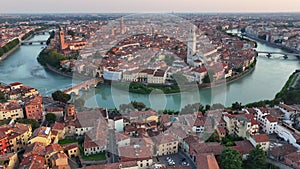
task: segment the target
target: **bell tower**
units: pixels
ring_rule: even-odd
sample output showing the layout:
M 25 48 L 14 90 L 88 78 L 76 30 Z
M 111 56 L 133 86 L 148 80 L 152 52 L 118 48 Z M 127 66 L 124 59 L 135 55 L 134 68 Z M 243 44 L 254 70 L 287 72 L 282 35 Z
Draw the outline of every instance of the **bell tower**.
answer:
M 59 34 L 60 48 L 62 50 L 66 49 L 68 47 L 66 43 L 65 42 L 64 36 L 64 32 L 60 26 L 59 30 Z
M 194 25 L 191 25 L 190 28 L 189 33 L 189 37 L 187 47 L 188 47 L 187 54 L 187 63 L 189 66 L 193 66 L 194 64 L 194 56 L 196 53 L 196 36 L 195 29 L 196 29 Z

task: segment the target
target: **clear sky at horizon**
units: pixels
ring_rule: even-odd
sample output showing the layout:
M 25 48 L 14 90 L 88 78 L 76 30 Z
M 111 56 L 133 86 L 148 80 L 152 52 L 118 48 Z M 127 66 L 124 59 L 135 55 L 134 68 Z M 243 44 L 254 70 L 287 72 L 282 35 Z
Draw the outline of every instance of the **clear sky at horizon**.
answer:
M 206 12 L 300 12 L 300 0 L 230 0 L 0 0 L 0 13 L 71 13 L 75 12 L 84 13 L 89 13 L 130 12 Z

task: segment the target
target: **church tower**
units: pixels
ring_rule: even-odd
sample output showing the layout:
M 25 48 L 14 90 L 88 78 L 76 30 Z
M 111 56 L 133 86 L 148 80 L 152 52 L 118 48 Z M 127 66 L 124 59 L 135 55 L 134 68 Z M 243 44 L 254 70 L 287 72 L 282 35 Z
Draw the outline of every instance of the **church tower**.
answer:
M 187 57 L 187 63 L 189 66 L 193 66 L 194 64 L 194 56 L 196 53 L 196 34 L 195 29 L 196 29 L 194 25 L 191 25 L 189 32 L 189 36 L 188 43 L 187 48 L 188 46 Z
M 65 42 L 64 36 L 64 32 L 61 28 L 60 26 L 59 30 L 59 34 L 60 48 L 62 50 L 66 49 L 68 46 Z
M 125 18 L 121 17 L 120 24 L 120 32 L 121 34 L 125 34 L 125 33 L 126 29 L 125 31 L 124 19 Z

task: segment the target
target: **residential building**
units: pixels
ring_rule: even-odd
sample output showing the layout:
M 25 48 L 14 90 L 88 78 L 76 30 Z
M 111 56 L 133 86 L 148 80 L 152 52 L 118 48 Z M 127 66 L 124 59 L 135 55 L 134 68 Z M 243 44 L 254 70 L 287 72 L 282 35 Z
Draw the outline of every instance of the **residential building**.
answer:
M 48 163 L 48 166 L 51 162 L 50 158 L 54 155 L 61 152 L 64 152 L 64 149 L 58 144 L 51 144 L 45 147 L 45 159 L 47 165 Z
M 23 110 L 19 103 L 18 102 L 14 100 L 9 100 L 11 101 L 8 101 L 4 103 L 0 103 L 0 120 L 10 119 L 14 119 L 15 120 L 20 118 L 24 118 Z
M 218 136 L 219 140 L 222 140 L 222 138 L 226 137 L 227 133 L 225 128 L 221 126 L 217 126 L 216 125 L 215 130 Z
M 50 166 L 53 168 L 64 169 L 71 169 L 68 162 L 68 156 L 63 152 L 58 152 L 56 153 L 50 157 L 51 162 Z
M 264 132 L 268 134 L 271 134 L 275 132 L 276 127 L 278 123 L 276 119 L 271 115 L 268 115 L 264 117 L 266 118 L 262 120 L 263 122 L 262 127 Z
M 202 143 L 190 144 L 190 150 L 189 154 L 192 159 L 196 162 L 197 155 L 200 154 L 204 153 L 209 154 L 220 155 L 222 151 L 224 148 L 224 146 L 219 143 L 215 142 L 208 142 L 206 143 Z
M 252 144 L 254 147 L 258 146 L 262 146 L 260 147 L 265 151 L 267 151 L 269 148 L 270 144 L 270 140 L 268 135 L 266 134 L 256 134 L 258 135 L 254 135 L 249 138 L 249 140 Z
M 197 116 L 193 125 L 192 130 L 193 132 L 198 133 L 202 133 L 204 132 L 204 128 L 206 120 L 206 117 L 202 115 L 202 112 L 198 112 L 197 115 Z
M 177 138 L 171 134 L 161 134 L 159 135 L 152 138 L 152 139 L 155 145 L 155 155 L 158 156 L 162 156 L 170 154 L 173 154 L 178 152 L 178 145 L 179 143 Z
M 23 159 L 19 167 L 21 169 L 49 169 L 48 165 L 46 165 L 45 160 L 46 159 L 42 156 L 35 155 L 31 155 L 31 156 L 23 158 Z
M 284 155 L 284 160 L 285 164 L 286 164 L 291 167 L 295 169 L 300 169 L 300 152 L 294 152 L 289 154 L 285 156 Z
M 32 134 L 32 130 L 30 125 L 17 123 L 15 124 L 4 125 L 0 126 L 0 138 L 4 138 L 4 140 L 2 140 L 4 144 L 2 144 L 2 148 L 4 148 L 2 151 L 2 153 L 7 152 L 15 152 L 25 148 L 29 139 L 30 138 Z M 8 149 L 7 144 L 9 144 L 9 148 Z M 4 134 L 7 137 L 3 137 Z
M 197 169 L 219 169 L 219 166 L 217 161 L 214 155 L 215 154 L 211 154 L 201 153 L 203 154 L 198 154 L 196 157 L 196 163 Z
M 23 159 L 20 164 L 20 169 L 49 169 L 48 165 L 45 164 L 45 158 L 42 156 L 35 155 L 31 155 L 31 156 L 23 158 Z
M 90 155 L 94 154 L 101 153 L 105 152 L 107 148 L 108 135 L 107 124 L 105 120 L 101 121 L 100 119 L 98 126 L 94 128 L 85 134 L 84 139 L 83 147 L 84 151 L 84 155 Z
M 3 169 L 14 169 L 18 166 L 19 162 L 17 153 L 7 153 L 9 154 L 1 155 L 0 158 L 0 168 Z
M 46 145 L 48 145 L 52 143 L 51 136 L 51 128 L 49 127 L 41 126 L 41 127 L 35 130 L 33 134 L 31 140 L 30 138 L 29 144 L 32 144 L 36 142 L 40 142 Z
M 235 143 L 235 146 L 230 147 L 238 151 L 242 156 L 243 160 L 246 160 L 247 158 L 247 157 L 252 149 L 254 149 L 254 147 L 250 141 L 248 140 L 245 140 L 241 141 L 237 141 L 233 142 Z
M 65 137 L 65 124 L 63 123 L 57 122 L 56 121 L 52 127 L 52 132 L 57 132 L 58 137 L 59 141 L 60 139 L 64 139 Z
M 119 147 L 119 154 L 120 160 L 121 162 L 136 161 L 138 168 L 142 169 L 146 169 L 150 167 L 151 166 L 153 162 L 152 157 L 152 152 L 151 147 L 143 145 L 142 146 L 138 145 L 131 145 L 129 146 Z
M 43 118 L 43 111 L 42 98 L 40 97 L 35 97 L 35 98 L 31 100 L 27 103 L 25 103 L 25 107 L 26 117 L 29 119 L 34 119 L 38 121 L 41 121 Z
M 154 122 L 158 123 L 158 116 L 157 112 L 156 112 L 152 110 L 147 110 L 149 111 L 134 111 L 130 112 L 130 119 L 129 119 L 131 123 L 136 122 L 147 122 L 156 121 Z
M 297 151 L 298 149 L 294 147 L 294 146 L 290 144 L 286 144 L 286 145 L 279 146 L 275 146 L 271 148 L 270 147 L 270 151 L 268 151 L 268 157 L 269 157 L 275 160 L 279 161 L 283 161 L 285 156 L 292 153 Z
M 290 120 L 291 119 L 293 114 L 297 113 L 297 110 L 294 108 L 290 106 L 283 103 L 280 103 L 278 106 L 279 109 L 284 113 L 285 117 L 286 120 Z
M 194 136 L 190 135 L 187 136 L 187 137 L 183 139 L 182 148 L 185 153 L 188 154 L 190 153 L 190 145 L 193 144 L 198 144 L 199 142 L 199 137 Z
M 115 133 L 116 137 L 116 143 L 118 146 L 119 147 L 129 146 L 130 144 L 130 138 L 129 136 L 122 133 L 117 132 Z
M 67 154 L 69 158 L 78 157 L 80 155 L 80 151 L 78 145 L 78 143 L 71 143 L 73 144 L 68 144 L 64 146 L 64 150 L 66 154 Z

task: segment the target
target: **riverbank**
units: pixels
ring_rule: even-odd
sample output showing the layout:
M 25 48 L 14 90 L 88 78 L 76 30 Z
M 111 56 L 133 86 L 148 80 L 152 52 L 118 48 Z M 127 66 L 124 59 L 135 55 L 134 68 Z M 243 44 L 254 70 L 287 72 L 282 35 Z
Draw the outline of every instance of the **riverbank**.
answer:
M 45 67 L 48 71 L 49 70 L 53 72 L 62 76 L 68 77 L 71 78 L 73 77 L 73 73 L 70 72 L 70 73 L 63 72 L 48 64 L 47 63 Z
M 19 44 L 6 53 L 3 54 L 0 58 L 0 63 L 3 61 L 13 53 L 20 47 L 20 42 Z
M 21 46 L 21 42 L 19 40 L 19 43 L 9 51 L 5 53 L 1 56 L 0 57 L 0 63 L 8 57 L 13 53 Z M 33 33 L 28 33 L 30 34 L 25 34 L 22 38 L 22 40 L 28 40 L 32 38 L 34 35 Z M 23 37 L 27 37 L 25 38 L 23 39 Z
M 143 83 L 135 83 L 119 82 L 115 82 L 112 86 L 118 89 L 127 91 L 128 89 L 130 93 L 144 94 L 149 94 L 154 90 L 160 90 L 164 92 L 161 94 L 177 94 L 187 92 L 193 92 L 198 86 L 198 90 L 212 88 L 218 87 L 224 85 L 228 83 L 231 83 L 242 78 L 246 76 L 253 71 L 254 71 L 256 63 L 254 65 L 241 73 L 238 74 L 229 78 L 221 80 L 212 83 L 198 84 L 200 85 L 195 84 L 187 85 L 181 85 L 180 87 L 175 85 L 147 85 Z
M 259 42 L 270 46 L 276 48 L 280 48 L 280 49 L 289 53 L 295 53 L 300 54 L 300 51 L 296 50 L 297 49 L 292 49 L 285 46 L 280 45 L 275 43 L 272 43 L 267 41 L 251 35 L 249 34 L 245 34 L 245 37 L 252 39 L 256 40 L 254 41 L 259 41 Z

